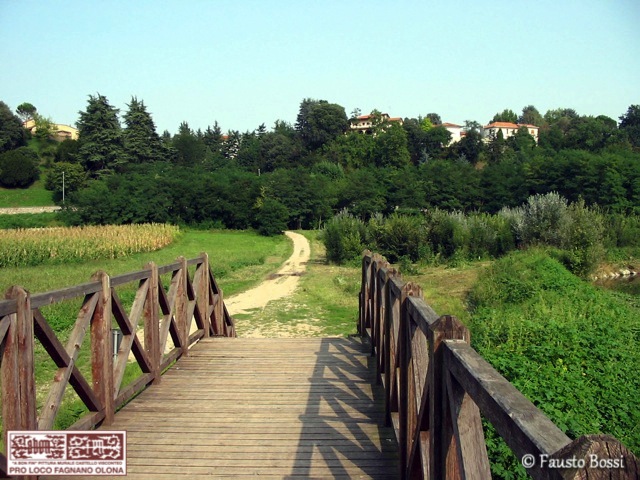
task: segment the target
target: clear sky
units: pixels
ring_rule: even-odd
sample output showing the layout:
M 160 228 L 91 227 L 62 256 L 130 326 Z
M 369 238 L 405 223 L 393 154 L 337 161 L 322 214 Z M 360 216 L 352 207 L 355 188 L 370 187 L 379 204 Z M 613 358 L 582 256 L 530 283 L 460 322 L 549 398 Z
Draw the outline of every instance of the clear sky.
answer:
M 487 123 L 495 113 L 508 107 L 519 113 L 525 105 L 534 104 L 543 115 L 550 108 L 569 107 L 584 115 L 607 115 L 617 120 L 631 104 L 640 104 L 640 0 L 432 1 L 278 0 L 0 0 L 0 99 L 14 109 L 24 101 L 34 104 L 40 113 L 58 123 L 75 124 L 90 94 L 100 93 L 124 113 L 132 95 L 144 100 L 160 132 L 166 129 L 175 134 L 182 120 L 202 130 L 217 120 L 224 130 L 252 130 L 264 122 L 270 130 L 277 118 L 294 124 L 300 103 L 306 97 L 342 104 L 348 114 L 357 106 L 364 114 L 376 108 L 393 116 L 414 117 L 436 111 L 445 121 L 460 123 L 467 119 Z

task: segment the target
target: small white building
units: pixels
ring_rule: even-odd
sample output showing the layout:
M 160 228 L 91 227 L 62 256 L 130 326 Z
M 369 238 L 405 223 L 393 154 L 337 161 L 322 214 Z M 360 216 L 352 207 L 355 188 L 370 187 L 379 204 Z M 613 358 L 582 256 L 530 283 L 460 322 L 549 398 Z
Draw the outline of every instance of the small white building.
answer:
M 539 127 L 527 124 L 518 124 L 507 122 L 494 122 L 483 127 L 483 137 L 487 142 L 492 138 L 494 138 L 501 130 L 504 140 L 516 134 L 521 127 L 526 127 L 529 133 L 537 143 L 538 141 L 538 137 Z
M 450 144 L 454 143 L 459 142 L 464 135 L 463 128 L 462 126 L 453 123 L 443 122 L 442 125 L 434 125 L 437 126 L 441 126 L 451 133 L 451 139 Z
M 393 122 L 399 123 L 399 125 L 403 125 L 403 119 L 400 117 L 390 117 L 388 113 L 381 113 L 379 121 L 375 115 L 361 115 L 350 121 L 350 130 L 365 133 L 372 133 L 372 129 L 374 128 L 376 122 L 382 123 Z

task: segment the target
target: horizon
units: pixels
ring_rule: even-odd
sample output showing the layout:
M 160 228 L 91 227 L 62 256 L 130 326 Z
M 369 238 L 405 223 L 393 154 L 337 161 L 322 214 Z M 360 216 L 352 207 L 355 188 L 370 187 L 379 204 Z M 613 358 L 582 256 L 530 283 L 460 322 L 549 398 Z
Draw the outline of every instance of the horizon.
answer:
M 263 122 L 270 131 L 277 119 L 294 125 L 301 100 L 306 98 L 321 99 L 344 106 L 347 115 L 358 107 L 364 115 L 375 109 L 406 119 L 437 112 L 444 122 L 461 124 L 470 119 L 486 125 L 495 114 L 509 108 L 519 114 L 526 105 L 533 105 L 543 114 L 550 109 L 571 108 L 581 115 L 606 115 L 617 121 L 632 104 L 640 104 L 637 88 L 640 82 L 640 4 L 631 0 L 563 2 L 559 6 L 550 0 L 529 4 L 500 1 L 488 6 L 464 1 L 453 5 L 404 1 L 395 4 L 328 1 L 320 5 L 301 5 L 292 1 L 264 2 L 142 1 L 131 4 L 120 0 L 101 5 L 75 1 L 66 2 L 63 14 L 57 4 L 28 1 L 0 3 L 0 55 L 9 68 L 0 73 L 1 98 L 13 111 L 23 102 L 33 103 L 40 114 L 59 124 L 75 126 L 81 111 L 85 111 L 89 95 L 103 94 L 123 115 L 133 95 L 143 101 L 154 120 L 158 133 L 167 130 L 174 135 L 183 120 L 194 130 L 204 130 L 217 121 L 223 130 L 253 131 Z

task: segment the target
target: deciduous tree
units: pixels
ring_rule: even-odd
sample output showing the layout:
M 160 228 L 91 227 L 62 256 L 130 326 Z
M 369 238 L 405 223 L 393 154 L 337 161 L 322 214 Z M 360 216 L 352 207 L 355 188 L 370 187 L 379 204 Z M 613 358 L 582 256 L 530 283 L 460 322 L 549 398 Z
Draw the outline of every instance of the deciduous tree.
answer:
M 299 133 L 304 145 L 311 150 L 315 150 L 321 147 L 340 134 L 344 133 L 348 127 L 348 122 L 344 107 L 337 104 L 330 103 L 325 100 L 315 100 L 307 98 L 302 101 L 299 111 L 295 128 Z
M 26 133 L 19 118 L 18 118 L 4 102 L 0 101 L 0 153 L 26 145 Z
M 640 105 L 631 105 L 625 114 L 620 117 L 620 129 L 625 132 L 632 146 L 636 148 L 640 148 Z

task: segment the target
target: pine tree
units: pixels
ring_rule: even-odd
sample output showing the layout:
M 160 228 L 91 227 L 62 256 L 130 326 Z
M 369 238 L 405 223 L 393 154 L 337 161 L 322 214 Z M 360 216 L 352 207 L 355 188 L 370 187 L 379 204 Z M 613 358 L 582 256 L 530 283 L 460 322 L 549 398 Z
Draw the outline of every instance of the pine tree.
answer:
M 110 105 L 106 97 L 98 94 L 94 96 L 90 95 L 86 111 L 79 112 L 80 118 L 77 123 L 79 131 L 79 144 L 78 152 L 80 160 L 85 169 L 94 177 L 122 169 L 126 163 L 122 131 L 118 117 L 119 110 Z
M 147 111 L 143 101 L 138 101 L 136 97 L 132 97 L 127 113 L 123 116 L 126 127 L 123 132 L 125 150 L 130 162 L 138 164 L 164 160 L 166 156 L 166 150 L 159 135 L 157 134 L 155 125 L 151 116 Z

